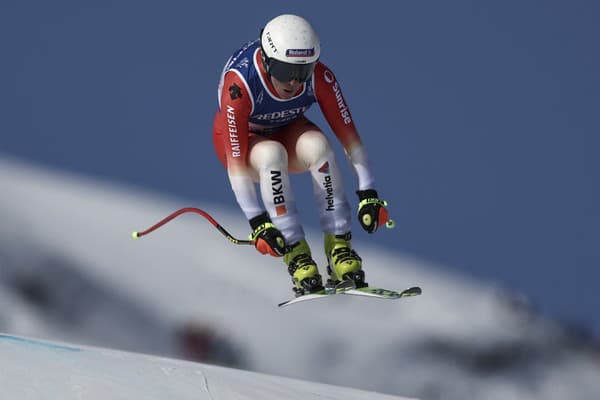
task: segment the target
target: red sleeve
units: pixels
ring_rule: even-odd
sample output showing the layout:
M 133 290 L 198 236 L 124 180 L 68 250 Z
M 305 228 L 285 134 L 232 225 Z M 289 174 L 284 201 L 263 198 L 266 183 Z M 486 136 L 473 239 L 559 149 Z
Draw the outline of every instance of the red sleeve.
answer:
M 233 71 L 230 71 L 225 74 L 221 93 L 220 104 L 220 109 L 221 125 L 223 128 L 223 137 L 229 173 L 235 175 L 247 175 L 247 165 L 248 141 L 249 134 L 248 127 L 249 116 L 252 111 L 252 103 L 245 83 L 241 77 Z
M 338 139 L 345 149 L 349 151 L 354 147 L 361 144 L 361 140 L 357 131 L 347 104 L 344 98 L 339 84 L 331 70 L 320 61 L 316 66 L 314 75 L 315 85 L 315 95 L 322 111 L 327 121 Z
M 250 173 L 247 161 L 249 138 L 248 122 L 252 109 L 252 103 L 244 79 L 235 72 L 229 71 L 225 75 L 221 86 L 219 124 L 227 161 L 227 170 L 232 189 L 241 208 L 248 220 L 264 212 L 264 208 L 260 205 Z
M 323 113 L 334 133 L 344 148 L 346 154 L 351 163 L 358 178 L 358 182 L 359 190 L 373 189 L 374 185 L 374 178 L 370 168 L 367 154 L 357 131 L 347 104 L 344 98 L 339 84 L 331 70 L 322 63 L 318 63 L 315 69 L 314 77 L 315 95 Z

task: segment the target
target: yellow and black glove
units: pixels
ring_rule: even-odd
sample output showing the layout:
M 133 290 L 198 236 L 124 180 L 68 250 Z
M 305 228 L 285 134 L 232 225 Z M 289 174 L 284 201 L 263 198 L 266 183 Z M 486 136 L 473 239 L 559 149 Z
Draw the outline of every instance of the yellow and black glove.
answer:
M 360 190 L 356 192 L 360 201 L 358 207 L 358 219 L 362 228 L 369 233 L 374 233 L 380 226 L 385 225 L 389 227 L 393 227 L 393 221 L 389 219 L 389 215 L 386 208 L 387 202 L 379 199 L 376 190 L 370 189 L 366 190 Z
M 283 235 L 275 226 L 272 222 L 267 212 L 265 212 L 253 218 L 249 221 L 253 231 L 249 238 L 255 242 L 255 246 L 258 251 L 263 254 L 268 254 L 275 257 L 280 257 L 284 255 L 287 249 Z

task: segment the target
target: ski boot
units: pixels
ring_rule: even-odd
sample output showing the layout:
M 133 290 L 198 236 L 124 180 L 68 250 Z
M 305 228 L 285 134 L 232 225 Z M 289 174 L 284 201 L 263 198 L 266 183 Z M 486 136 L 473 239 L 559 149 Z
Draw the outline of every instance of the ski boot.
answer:
M 331 276 L 327 283 L 328 286 L 334 286 L 342 281 L 353 281 L 357 288 L 366 287 L 369 285 L 365 282 L 365 275 L 362 269 L 362 260 L 354 250 L 352 250 L 350 242 L 351 238 L 351 232 L 343 235 L 325 234 L 324 241 L 325 252 L 328 262 L 327 272 Z
M 324 288 L 322 282 L 322 278 L 318 270 L 316 263 L 312 258 L 310 249 L 305 239 L 303 239 L 290 247 L 290 250 L 284 256 L 284 261 L 288 266 L 288 271 L 292 277 L 292 281 L 294 285 L 293 290 L 297 296 L 301 296 L 305 294 L 323 292 Z

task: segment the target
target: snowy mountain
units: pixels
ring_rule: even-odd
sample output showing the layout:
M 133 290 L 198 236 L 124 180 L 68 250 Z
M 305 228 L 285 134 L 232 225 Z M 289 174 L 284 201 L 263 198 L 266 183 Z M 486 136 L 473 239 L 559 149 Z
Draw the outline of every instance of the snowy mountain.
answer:
M 237 370 L 150 356 L 82 346 L 75 346 L 7 335 L 0 335 L 0 385 L 3 397 L 24 400 L 55 399 L 67 400 L 74 399 L 106 399 L 109 392 L 112 400 L 151 399 L 189 400 L 248 399 L 274 400 L 287 399 L 317 400 L 325 398 L 335 400 L 410 400 L 405 398 L 278 377 Z
M 428 399 L 590 399 L 600 391 L 600 348 L 592 337 L 536 314 L 523 298 L 491 285 L 444 273 L 443 268 L 359 240 L 353 243 L 365 261 L 368 282 L 392 288 L 421 285 L 424 295 L 395 302 L 338 296 L 279 309 L 276 304 L 292 296 L 290 280 L 281 261 L 262 256 L 251 248 L 232 245 L 199 216 L 184 216 L 137 242 L 130 238 L 131 231 L 144 229 L 172 211 L 187 205 L 206 209 L 235 236 L 244 237 L 249 229 L 241 214 L 213 204 L 201 204 L 29 165 L 0 157 L 0 331 L 16 334 L 227 365 L 258 372 L 398 395 Z M 318 252 L 322 240 L 318 232 L 307 232 L 321 266 L 325 257 Z

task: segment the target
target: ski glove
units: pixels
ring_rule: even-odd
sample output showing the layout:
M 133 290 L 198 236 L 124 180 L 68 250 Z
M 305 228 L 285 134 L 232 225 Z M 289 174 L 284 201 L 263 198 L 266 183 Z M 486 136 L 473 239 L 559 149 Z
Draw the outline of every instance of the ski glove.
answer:
M 374 233 L 380 226 L 385 225 L 389 227 L 393 227 L 393 222 L 389 219 L 389 215 L 386 208 L 387 202 L 380 200 L 376 191 L 372 189 L 360 190 L 356 192 L 360 201 L 358 207 L 358 219 L 363 229 L 369 233 Z
M 255 246 L 258 251 L 263 254 L 268 254 L 275 257 L 280 257 L 284 255 L 286 251 L 286 247 L 284 238 L 282 234 L 274 225 L 271 221 L 267 212 L 265 212 L 253 218 L 249 221 L 253 231 L 249 238 L 255 242 Z

